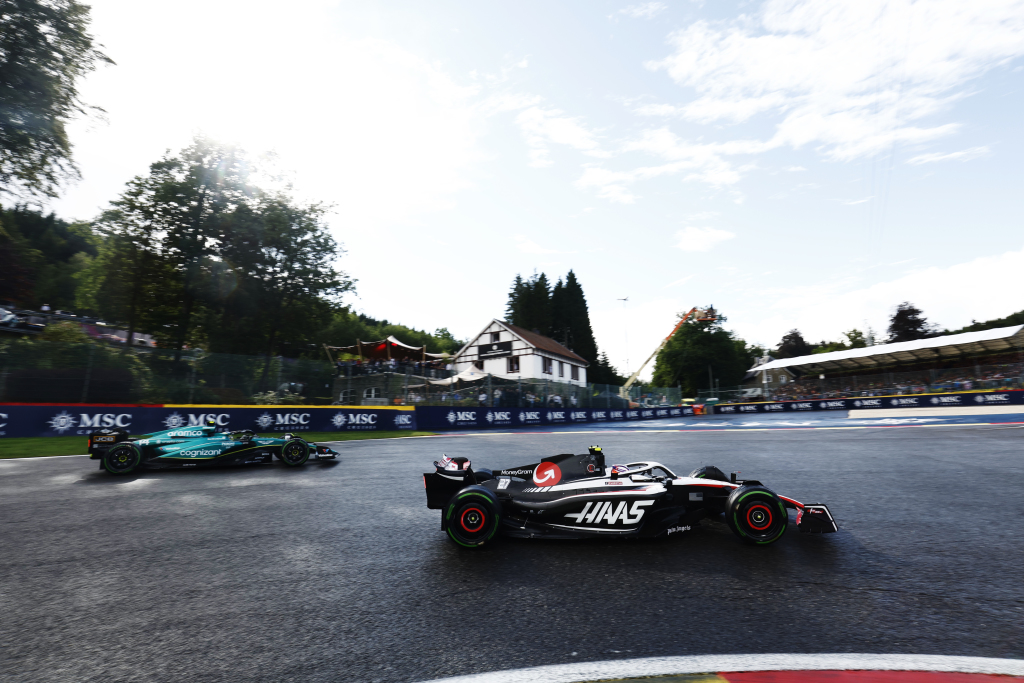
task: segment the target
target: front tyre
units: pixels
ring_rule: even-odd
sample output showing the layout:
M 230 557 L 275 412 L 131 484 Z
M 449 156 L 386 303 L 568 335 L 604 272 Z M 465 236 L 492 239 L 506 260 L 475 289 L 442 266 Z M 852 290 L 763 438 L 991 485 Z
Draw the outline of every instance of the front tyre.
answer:
M 496 534 L 500 522 L 499 503 L 491 491 L 481 486 L 473 485 L 463 489 L 454 496 L 445 508 L 444 517 L 445 529 L 450 539 L 460 546 L 468 548 L 477 548 L 489 541 Z
M 763 486 L 740 486 L 732 492 L 726 503 L 726 520 L 731 530 L 740 538 L 749 543 L 765 545 L 775 542 L 784 535 L 788 524 L 788 514 L 782 502 L 774 492 Z
M 296 467 L 303 465 L 308 461 L 310 454 L 310 449 L 309 444 L 300 439 L 291 439 L 282 446 L 281 452 L 279 457 L 287 466 Z
M 107 451 L 103 458 L 103 466 L 110 474 L 121 475 L 128 474 L 134 471 L 141 465 L 142 459 L 142 455 L 140 449 L 135 445 L 131 443 L 122 443 L 114 446 Z

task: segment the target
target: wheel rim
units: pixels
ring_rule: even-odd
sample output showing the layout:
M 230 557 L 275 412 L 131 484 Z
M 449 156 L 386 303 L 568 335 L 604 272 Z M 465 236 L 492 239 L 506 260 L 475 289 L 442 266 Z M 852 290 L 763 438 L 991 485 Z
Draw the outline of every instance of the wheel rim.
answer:
M 290 463 L 296 463 L 301 461 L 306 454 L 306 450 L 301 443 L 292 443 L 285 447 L 282 455 L 285 460 Z
M 136 464 L 137 454 L 133 449 L 126 448 L 116 449 L 113 453 L 108 454 L 107 459 L 107 465 L 109 469 L 120 471 L 126 471 L 131 469 Z
M 459 522 L 462 528 L 470 534 L 474 534 L 480 531 L 484 526 L 486 522 L 486 516 L 484 512 L 476 507 L 468 507 L 461 513 Z
M 758 503 L 749 507 L 746 514 L 747 524 L 753 529 L 760 532 L 767 530 L 772 525 L 773 517 L 771 510 L 766 505 Z

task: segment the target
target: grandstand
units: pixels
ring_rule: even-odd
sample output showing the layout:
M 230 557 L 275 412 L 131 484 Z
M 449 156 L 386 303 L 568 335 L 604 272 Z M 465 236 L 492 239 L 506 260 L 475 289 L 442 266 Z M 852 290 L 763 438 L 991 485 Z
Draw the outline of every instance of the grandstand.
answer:
M 1024 325 L 1007 327 L 782 359 L 767 359 L 748 370 L 743 387 L 722 394 L 725 400 L 774 400 L 834 398 L 1022 388 L 1024 384 Z M 786 383 L 768 382 L 768 377 L 778 377 L 782 372 L 794 379 Z

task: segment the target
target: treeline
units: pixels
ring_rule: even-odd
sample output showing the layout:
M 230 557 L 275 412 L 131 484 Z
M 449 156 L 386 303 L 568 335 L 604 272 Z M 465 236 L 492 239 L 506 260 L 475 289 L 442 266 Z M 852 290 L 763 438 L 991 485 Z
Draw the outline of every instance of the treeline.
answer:
M 758 346 L 751 346 L 723 326 L 727 319 L 719 310 L 716 320 L 704 321 L 692 319 L 683 324 L 658 355 L 656 359 L 652 380 L 654 386 L 680 386 L 683 396 L 696 397 L 700 392 L 720 387 L 733 387 L 741 383 L 747 370 L 754 365 L 757 359 L 765 354 L 765 350 Z
M 130 339 L 139 332 L 153 335 L 160 346 L 178 351 L 196 347 L 217 353 L 299 357 L 320 355 L 321 344 L 346 345 L 392 334 L 411 344 L 426 345 L 431 352 L 456 351 L 461 343 L 443 328 L 433 335 L 354 313 L 341 303 L 340 296 L 354 291 L 355 282 L 337 267 L 344 251 L 330 234 L 321 204 L 301 204 L 285 192 L 265 190 L 254 183 L 255 171 L 243 151 L 198 137 L 188 148 L 154 162 L 146 175 L 135 177 L 95 222 L 72 224 L 18 205 L 0 212 L 0 298 L 31 308 L 69 309 L 126 327 Z
M 506 320 L 512 324 L 554 339 L 589 362 L 587 378 L 590 383 L 622 385 L 626 381 L 610 363 L 606 353 L 599 352 L 590 321 L 588 307 L 583 290 L 574 273 L 571 269 L 563 281 L 560 277 L 553 286 L 545 273 L 535 274 L 527 279 L 517 274 L 510 289 L 506 311 Z
M 1024 324 L 1024 310 L 1005 317 L 982 322 L 973 321 L 970 325 L 954 330 L 940 329 L 938 325 L 929 322 L 921 309 L 906 301 L 899 304 L 890 317 L 886 337 L 880 340 L 875 337 L 874 331 L 869 328 L 865 332 L 855 328 L 843 333 L 843 340 L 808 343 L 798 329 L 790 330 L 782 339 L 773 354 L 777 358 L 786 358 L 866 347 L 878 344 L 902 342 L 998 328 Z

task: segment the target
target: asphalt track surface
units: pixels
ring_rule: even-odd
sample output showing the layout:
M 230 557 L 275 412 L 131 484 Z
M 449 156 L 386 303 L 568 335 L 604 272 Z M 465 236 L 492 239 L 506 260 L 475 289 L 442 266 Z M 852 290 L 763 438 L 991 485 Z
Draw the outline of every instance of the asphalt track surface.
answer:
M 341 463 L 290 470 L 281 465 L 205 471 L 151 472 L 125 478 L 110 477 L 85 457 L 0 460 L 0 680 L 12 681 L 413 681 L 520 667 L 622 658 L 705 654 L 862 652 L 1024 658 L 1024 429 L 1012 415 L 987 424 L 972 415 L 968 424 L 855 426 L 741 426 L 754 420 L 712 418 L 733 426 L 700 428 L 697 420 L 548 433 L 478 434 L 340 443 Z M 767 548 L 743 546 L 720 522 L 704 522 L 696 531 L 663 541 L 552 542 L 501 540 L 480 551 L 464 551 L 440 532 L 439 512 L 426 510 L 421 475 L 441 452 L 470 457 L 478 466 L 513 467 L 559 452 L 582 452 L 595 441 L 603 446 L 609 463 L 656 459 L 683 473 L 703 463 L 739 471 L 801 501 L 828 503 L 842 526 L 839 534 L 805 538 L 792 527 L 783 540 Z

